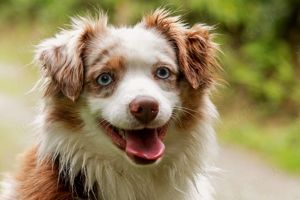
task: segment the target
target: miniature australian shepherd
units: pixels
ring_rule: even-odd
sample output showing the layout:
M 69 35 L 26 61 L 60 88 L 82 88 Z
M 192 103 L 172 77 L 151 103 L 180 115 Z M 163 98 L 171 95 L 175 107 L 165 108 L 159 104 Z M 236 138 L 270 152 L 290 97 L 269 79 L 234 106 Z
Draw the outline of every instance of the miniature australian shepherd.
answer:
M 145 17 L 133 27 L 115 27 L 107 24 L 107 17 L 101 13 L 98 18 L 88 17 L 73 18 L 71 27 L 67 30 L 63 30 L 54 37 L 46 40 L 37 46 L 36 57 L 42 72 L 40 84 L 43 89 L 43 106 L 37 121 L 38 136 L 36 144 L 24 154 L 22 163 L 17 173 L 9 179 L 3 182 L 3 190 L 1 200 L 149 200 L 205 200 L 213 199 L 213 189 L 210 179 L 211 160 L 217 148 L 213 124 L 218 115 L 216 110 L 209 97 L 216 81 L 216 73 L 218 66 L 216 58 L 217 45 L 213 42 L 210 27 L 200 24 L 189 27 L 181 21 L 179 16 L 172 16 L 167 10 L 159 9 Z

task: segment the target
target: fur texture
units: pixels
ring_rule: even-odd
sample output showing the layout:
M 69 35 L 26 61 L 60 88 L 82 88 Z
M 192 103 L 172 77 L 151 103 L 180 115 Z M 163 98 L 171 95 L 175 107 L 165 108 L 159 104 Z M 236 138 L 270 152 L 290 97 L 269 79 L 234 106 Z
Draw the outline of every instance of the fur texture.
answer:
M 144 17 L 142 21 L 133 27 L 124 27 L 118 28 L 107 25 L 107 16 L 101 15 L 95 20 L 90 17 L 74 19 L 70 30 L 62 31 L 53 38 L 46 40 L 37 46 L 36 57 L 42 68 L 42 78 L 40 82 L 44 93 L 44 103 L 42 111 L 37 121 L 39 139 L 36 146 L 25 154 L 23 164 L 15 178 L 11 179 L 11 183 L 2 199 L 38 200 L 77 199 L 171 200 L 212 199 L 213 190 L 209 181 L 212 158 L 217 150 L 214 131 L 212 125 L 218 114 L 209 97 L 215 78 L 215 71 L 217 64 L 215 57 L 216 45 L 212 42 L 209 27 L 199 24 L 190 28 L 164 10 L 157 10 L 151 14 Z M 165 149 L 164 156 L 151 165 L 138 165 L 116 146 L 100 126 L 104 120 L 115 127 L 126 130 L 147 128 L 154 129 L 168 124 L 168 129 L 164 139 Z M 139 95 L 151 96 L 156 99 L 159 105 L 158 116 L 146 126 L 138 122 L 128 111 L 128 104 Z M 114 81 L 108 86 L 99 85 L 97 76 L 108 72 Z M 163 66 L 171 72 L 167 79 L 159 79 L 155 74 Z

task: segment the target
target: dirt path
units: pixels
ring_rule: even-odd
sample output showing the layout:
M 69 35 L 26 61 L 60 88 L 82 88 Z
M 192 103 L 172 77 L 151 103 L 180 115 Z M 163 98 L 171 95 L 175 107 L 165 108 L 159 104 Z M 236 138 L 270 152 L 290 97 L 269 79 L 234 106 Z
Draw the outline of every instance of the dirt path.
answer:
M 218 161 L 218 167 L 224 169 L 216 180 L 217 200 L 300 200 L 300 179 L 284 173 L 270 166 L 253 154 L 230 146 L 223 146 L 220 150 L 220 155 Z

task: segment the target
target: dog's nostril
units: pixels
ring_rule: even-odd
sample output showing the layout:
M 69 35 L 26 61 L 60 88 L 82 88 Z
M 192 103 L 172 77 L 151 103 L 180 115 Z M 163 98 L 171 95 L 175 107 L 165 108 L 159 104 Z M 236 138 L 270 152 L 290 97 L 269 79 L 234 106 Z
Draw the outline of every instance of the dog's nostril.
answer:
M 137 112 L 138 113 L 142 113 L 143 112 L 143 108 L 142 107 L 138 107 Z
M 129 105 L 129 109 L 132 115 L 139 121 L 146 124 L 147 123 L 148 123 L 155 119 L 159 111 L 159 106 L 157 101 L 153 98 L 149 96 L 137 96 Z

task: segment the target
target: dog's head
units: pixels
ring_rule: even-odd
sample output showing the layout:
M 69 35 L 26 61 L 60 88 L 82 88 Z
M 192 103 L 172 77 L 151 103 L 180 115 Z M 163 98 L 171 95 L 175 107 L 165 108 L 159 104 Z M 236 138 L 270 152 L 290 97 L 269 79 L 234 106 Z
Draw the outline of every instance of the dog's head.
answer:
M 91 132 L 94 141 L 89 142 L 101 151 L 105 148 L 113 149 L 128 157 L 136 163 L 153 163 L 163 156 L 165 150 L 164 139 L 168 134 L 173 134 L 169 130 L 171 126 L 184 130 L 194 122 L 201 118 L 200 108 L 202 104 L 202 97 L 214 81 L 213 72 L 216 65 L 215 58 L 215 45 L 211 40 L 208 27 L 199 24 L 189 28 L 180 22 L 179 17 L 171 17 L 166 11 L 158 10 L 144 18 L 141 22 L 132 27 L 123 27 L 119 28 L 108 26 L 106 17 L 102 15 L 96 21 L 88 18 L 75 19 L 71 30 L 63 31 L 56 36 L 41 43 L 37 50 L 37 58 L 42 66 L 45 83 L 45 95 L 47 103 L 45 110 L 47 124 L 60 123 L 67 129 L 82 133 Z

